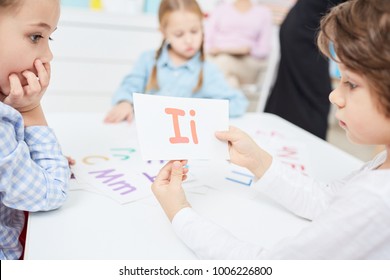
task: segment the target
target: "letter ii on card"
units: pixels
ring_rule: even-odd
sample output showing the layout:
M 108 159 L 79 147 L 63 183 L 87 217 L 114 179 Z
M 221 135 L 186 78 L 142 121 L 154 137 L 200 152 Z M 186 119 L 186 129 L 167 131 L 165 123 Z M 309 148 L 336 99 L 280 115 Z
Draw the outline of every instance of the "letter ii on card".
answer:
M 189 143 L 189 139 L 190 138 L 181 136 L 180 128 L 179 123 L 179 116 L 185 116 L 185 111 L 180 109 L 172 108 L 166 108 L 165 111 L 166 114 L 172 115 L 173 125 L 175 136 L 176 137 L 170 137 L 169 139 L 170 143 L 174 144 L 185 143 Z M 191 120 L 190 123 L 191 133 L 194 144 L 198 144 L 199 143 L 197 135 L 196 126 L 195 120 Z M 193 118 L 196 114 L 195 110 L 190 110 L 190 114 Z

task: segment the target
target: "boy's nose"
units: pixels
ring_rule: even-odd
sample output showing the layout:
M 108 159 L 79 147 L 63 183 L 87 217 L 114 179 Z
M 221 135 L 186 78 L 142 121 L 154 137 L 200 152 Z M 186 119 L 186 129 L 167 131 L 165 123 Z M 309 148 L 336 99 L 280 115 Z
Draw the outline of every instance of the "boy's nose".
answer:
M 340 108 L 345 106 L 345 101 L 342 95 L 342 93 L 338 85 L 329 95 L 329 101 L 333 104 Z

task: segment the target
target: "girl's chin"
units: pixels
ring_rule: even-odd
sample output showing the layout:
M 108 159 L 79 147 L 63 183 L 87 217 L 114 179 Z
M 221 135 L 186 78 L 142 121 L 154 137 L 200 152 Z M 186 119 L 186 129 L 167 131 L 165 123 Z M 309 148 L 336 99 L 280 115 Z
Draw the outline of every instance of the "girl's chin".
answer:
M 0 94 L 4 96 L 8 96 L 9 95 L 10 89 L 5 88 L 5 89 L 0 88 Z

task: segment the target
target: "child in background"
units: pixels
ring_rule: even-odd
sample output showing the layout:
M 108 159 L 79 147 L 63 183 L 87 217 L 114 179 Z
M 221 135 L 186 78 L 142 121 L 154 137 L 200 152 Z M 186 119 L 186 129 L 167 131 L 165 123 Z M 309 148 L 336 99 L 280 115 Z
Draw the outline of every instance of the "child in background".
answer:
M 230 101 L 230 117 L 240 116 L 246 112 L 248 102 L 242 92 L 229 87 L 222 74 L 214 65 L 204 61 L 203 44 L 203 28 L 202 24 L 203 14 L 196 0 L 163 0 L 160 5 L 159 12 L 159 21 L 163 39 L 161 46 L 157 52 L 151 51 L 144 53 L 137 62 L 132 72 L 125 77 L 120 87 L 116 92 L 113 98 L 114 106 L 105 118 L 106 122 L 113 123 L 125 120 L 130 122 L 133 118 L 133 99 L 131 95 L 135 92 L 169 96 L 203 98 L 226 99 Z
M 245 84 L 253 84 L 262 79 L 262 75 L 267 66 L 267 58 L 271 50 L 272 28 L 272 13 L 268 7 L 254 3 L 250 0 L 236 0 L 235 2 L 218 5 L 212 12 L 206 23 L 205 34 L 205 50 L 208 55 L 207 59 L 217 64 L 224 73 L 229 82 L 233 86 L 238 87 Z
M 47 125 L 40 103 L 42 97 L 48 86 L 50 78 L 50 63 L 52 56 L 49 46 L 50 35 L 56 29 L 60 11 L 60 0 L 0 0 L 0 101 L 0 231 L 0 259 L 20 259 L 23 249 L 19 239 L 25 222 L 24 211 L 43 211 L 50 210 L 60 207 L 65 200 L 70 172 L 66 158 L 62 155 L 58 142 L 52 130 Z
M 177 161 L 168 163 L 158 175 L 152 187 L 154 192 L 180 238 L 201 258 L 237 259 L 390 259 L 390 66 L 390 2 L 386 0 L 350 0 L 334 8 L 322 21 L 318 43 L 322 52 L 332 59 L 328 46 L 333 44 L 337 57 L 333 58 L 338 64 L 341 71 L 341 82 L 329 97 L 330 101 L 337 106 L 336 116 L 351 141 L 361 144 L 383 144 L 387 149 L 359 169 L 343 179 L 327 184 L 316 181 L 284 166 L 256 144 L 247 134 L 236 128 L 231 127 L 229 131 L 216 133 L 217 138 L 229 142 L 231 161 L 236 164 L 248 168 L 259 180 L 251 187 L 268 195 L 297 215 L 313 221 L 296 236 L 284 239 L 272 248 L 265 249 L 260 246 L 239 241 L 225 230 L 202 218 L 191 209 L 181 186 L 183 176 L 187 171 L 183 166 L 184 162 Z

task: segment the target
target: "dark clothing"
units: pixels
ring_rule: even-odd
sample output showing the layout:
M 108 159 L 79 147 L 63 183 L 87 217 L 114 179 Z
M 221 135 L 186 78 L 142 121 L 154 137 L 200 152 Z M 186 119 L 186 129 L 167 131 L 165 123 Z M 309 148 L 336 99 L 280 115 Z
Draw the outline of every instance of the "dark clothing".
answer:
M 331 82 L 329 72 L 329 64 L 328 59 L 321 55 L 316 44 L 316 40 L 319 28 L 321 18 L 327 13 L 330 8 L 340 3 L 346 1 L 340 0 L 298 0 L 294 7 L 291 9 L 283 22 L 280 31 L 280 37 L 281 57 L 277 77 L 269 98 L 265 108 L 265 112 L 273 113 L 291 122 L 325 140 L 328 123 L 328 116 L 330 107 L 330 103 L 328 97 L 331 90 Z

